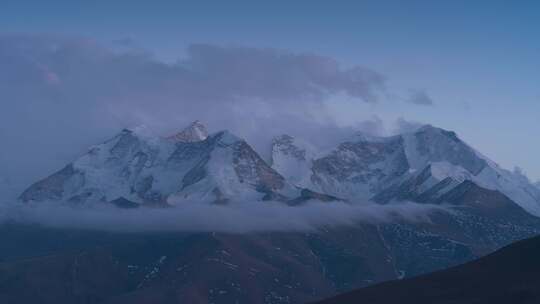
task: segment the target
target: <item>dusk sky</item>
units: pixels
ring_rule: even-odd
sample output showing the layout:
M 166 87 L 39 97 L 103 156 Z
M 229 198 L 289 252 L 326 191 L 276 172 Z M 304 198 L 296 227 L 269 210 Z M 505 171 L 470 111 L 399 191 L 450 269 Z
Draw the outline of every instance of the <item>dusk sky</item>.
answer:
M 298 91 L 296 86 L 277 103 L 264 101 L 280 99 L 281 94 L 242 86 L 230 93 L 262 101 L 258 109 L 266 107 L 291 108 L 295 115 L 312 106 L 322 109 L 327 117 L 341 127 L 356 127 L 366 121 L 375 124 L 376 133 L 391 134 L 396 127 L 396 121 L 427 123 L 457 132 L 462 139 L 506 168 L 521 167 L 533 181 L 540 179 L 540 1 L 202 1 L 3 1 L 0 6 L 0 66 L 17 61 L 23 47 L 16 51 L 10 48 L 15 44 L 41 43 L 49 39 L 61 45 L 67 40 L 95 41 L 100 50 L 90 46 L 90 52 L 129 53 L 144 57 L 143 63 L 160 62 L 163 66 L 209 64 L 223 59 L 249 57 L 251 66 L 243 67 L 226 82 L 209 82 L 223 91 L 228 82 L 243 81 L 258 65 L 275 67 L 276 80 L 287 67 L 301 61 L 298 68 L 312 71 L 312 63 L 325 62 L 314 68 L 334 69 L 333 62 L 339 63 L 339 69 L 329 74 L 309 75 L 321 83 L 322 91 Z M 24 98 L 20 94 L 0 92 L 2 106 L 0 140 L 10 139 L 18 149 L 30 150 L 32 140 L 44 146 L 51 142 L 42 136 L 63 137 L 65 141 L 52 140 L 60 150 L 51 150 L 38 160 L 42 162 L 50 155 L 53 159 L 48 165 L 28 164 L 40 168 L 28 181 L 51 172 L 79 151 L 79 147 L 113 134 L 131 120 L 106 117 L 102 122 L 93 118 L 86 120 L 78 106 L 63 106 L 60 114 L 50 106 L 23 108 Z M 170 119 L 167 115 L 178 108 L 169 104 L 167 92 L 155 97 L 157 86 L 136 95 L 154 94 L 156 101 L 148 115 L 144 99 L 137 103 L 138 118 L 152 116 L 151 120 Z M 48 84 L 67 85 L 58 62 L 49 60 L 45 55 L 32 53 L 23 58 L 45 71 Z M 12 173 L 22 162 L 10 162 L 14 148 L 0 153 L 0 167 Z M 122 63 L 118 75 L 128 75 L 127 71 L 142 61 L 130 59 Z M 39 121 L 45 130 L 41 130 L 35 119 L 16 116 L 34 110 L 43 117 Z M 76 112 L 78 125 L 58 118 L 71 115 Z M 43 92 L 32 87 L 25 96 L 32 99 Z M 107 97 L 106 105 L 115 104 L 109 97 L 130 98 L 117 92 Z M 84 128 L 95 129 L 91 136 L 80 140 Z M 316 104 L 297 101 L 308 96 L 318 100 Z M 103 96 L 84 95 L 90 104 Z M 93 86 L 92 73 L 84 73 L 85 81 Z M 21 80 L 31 82 L 30 73 L 21 73 Z M 148 78 L 132 80 L 144 87 Z M 284 54 L 297 54 L 284 63 Z M 292 88 L 287 84 L 277 83 L 276 88 Z M 105 108 L 89 106 L 104 115 Z M 52 102 L 56 95 L 47 91 L 48 100 Z M 64 92 L 75 90 L 82 82 L 71 82 L 77 84 Z M 214 75 L 213 66 L 202 71 Z M 76 52 L 83 52 L 85 46 L 77 45 Z M 34 125 L 25 124 L 25 118 L 33 120 Z M 20 72 L 20 66 L 13 63 L 14 71 Z M 68 128 L 79 134 L 65 133 Z M 40 134 L 38 140 L 28 134 Z M 353 88 L 352 84 L 359 84 L 361 89 Z M 168 77 L 168 72 L 155 77 Z M 198 119 L 189 117 L 179 121 Z M 272 113 L 285 113 L 271 109 Z

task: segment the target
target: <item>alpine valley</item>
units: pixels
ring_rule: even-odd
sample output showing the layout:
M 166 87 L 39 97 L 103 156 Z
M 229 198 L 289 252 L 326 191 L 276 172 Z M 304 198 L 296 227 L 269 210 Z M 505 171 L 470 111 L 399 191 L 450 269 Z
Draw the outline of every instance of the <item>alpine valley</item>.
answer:
M 153 208 L 182 208 L 187 201 L 210 205 L 233 206 L 241 202 L 258 205 L 274 204 L 289 208 L 303 208 L 318 201 L 330 206 L 371 204 L 389 206 L 407 202 L 434 207 L 426 219 L 415 221 L 397 216 L 390 221 L 360 221 L 347 225 L 324 225 L 313 231 L 278 231 L 239 233 L 209 232 L 156 232 L 134 233 L 43 227 L 10 222 L 0 227 L 5 240 L 0 243 L 0 303 L 305 303 L 384 281 L 406 278 L 458 265 L 490 253 L 512 242 L 540 233 L 540 188 L 518 172 L 503 169 L 464 142 L 453 132 L 427 125 L 412 131 L 389 137 L 374 137 L 359 133 L 330 147 L 320 148 L 303 139 L 284 134 L 273 139 L 266 152 L 260 154 L 246 141 L 228 131 L 209 133 L 201 122 L 196 121 L 182 131 L 167 137 L 150 136 L 138 129 L 124 130 L 109 140 L 90 148 L 88 152 L 55 173 L 31 185 L 20 196 L 18 204 L 32 206 L 65 206 L 83 213 L 96 206 L 144 211 Z

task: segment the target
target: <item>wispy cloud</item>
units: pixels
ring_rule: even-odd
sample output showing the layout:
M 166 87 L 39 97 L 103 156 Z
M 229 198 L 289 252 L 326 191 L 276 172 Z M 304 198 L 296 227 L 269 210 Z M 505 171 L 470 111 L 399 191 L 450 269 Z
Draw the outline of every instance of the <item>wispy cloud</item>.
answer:
M 292 207 L 276 202 L 245 202 L 222 206 L 203 204 L 199 202 L 183 202 L 181 206 L 162 209 L 158 208 L 119 209 L 105 206 L 90 208 L 74 208 L 53 203 L 43 203 L 33 206 L 0 204 L 0 224 L 6 222 L 41 225 L 49 227 L 129 232 L 156 231 L 211 231 L 233 233 L 242 233 L 274 231 L 316 231 L 323 228 L 356 225 L 364 223 L 386 223 L 395 221 L 422 222 L 430 222 L 430 215 L 434 212 L 448 212 L 443 207 L 425 204 L 405 203 L 382 205 L 372 203 L 349 205 L 341 203 L 324 203 L 312 201 L 302 206 Z
M 418 105 L 426 106 L 430 106 L 434 105 L 434 102 L 431 96 L 424 90 L 415 89 L 410 91 L 410 94 L 406 100 L 407 102 Z

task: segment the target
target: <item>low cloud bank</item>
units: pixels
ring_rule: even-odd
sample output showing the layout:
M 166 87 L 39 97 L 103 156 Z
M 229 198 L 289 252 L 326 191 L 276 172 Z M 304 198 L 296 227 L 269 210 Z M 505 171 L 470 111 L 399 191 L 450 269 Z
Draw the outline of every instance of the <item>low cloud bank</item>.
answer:
M 430 222 L 430 213 L 447 210 L 440 206 L 411 203 L 400 203 L 385 205 L 372 204 L 350 205 L 339 203 L 330 204 L 313 201 L 302 206 L 292 207 L 276 202 L 243 202 L 224 206 L 187 202 L 172 208 L 152 208 L 122 209 L 106 206 L 91 208 L 76 208 L 49 203 L 30 206 L 26 205 L 4 204 L 0 205 L 0 223 L 36 224 L 56 228 L 70 228 L 124 232 L 180 231 L 189 232 L 218 232 L 235 233 L 297 231 L 316 231 L 322 228 L 351 225 L 362 223 L 386 223 L 394 221 L 423 222 Z

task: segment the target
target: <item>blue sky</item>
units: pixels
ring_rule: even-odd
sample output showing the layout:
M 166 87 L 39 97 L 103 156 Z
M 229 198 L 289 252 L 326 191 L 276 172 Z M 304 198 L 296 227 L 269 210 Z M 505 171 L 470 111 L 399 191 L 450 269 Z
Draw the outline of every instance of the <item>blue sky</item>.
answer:
M 352 102 L 345 96 L 333 96 L 326 106 L 342 125 L 353 125 L 359 121 L 376 117 L 390 124 L 398 118 L 427 123 L 454 130 L 464 139 L 485 154 L 505 167 L 521 166 L 533 180 L 540 179 L 540 38 L 540 1 L 257 1 L 9 1 L 3 0 L 0 9 L 0 33 L 30 33 L 81 36 L 93 38 L 112 48 L 121 48 L 122 44 L 151 51 L 158 60 L 173 62 L 186 56 L 186 48 L 195 42 L 226 46 L 269 47 L 304 53 L 313 53 L 334 58 L 345 66 L 361 65 L 385 75 L 388 87 L 386 96 L 376 103 Z M 420 105 L 407 102 L 416 91 L 427 95 L 434 105 Z

